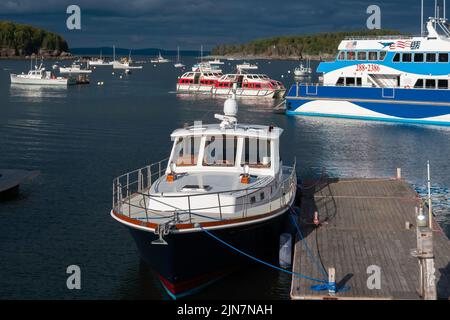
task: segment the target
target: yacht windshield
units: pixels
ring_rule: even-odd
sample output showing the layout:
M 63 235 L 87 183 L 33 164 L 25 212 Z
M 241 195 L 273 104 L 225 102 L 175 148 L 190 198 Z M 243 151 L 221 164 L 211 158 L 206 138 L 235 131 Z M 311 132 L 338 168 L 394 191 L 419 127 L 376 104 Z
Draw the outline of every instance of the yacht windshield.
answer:
M 190 136 L 186 137 L 182 137 L 178 138 L 175 143 L 175 148 L 172 161 L 174 163 L 179 167 L 193 166 L 197 166 L 198 155 L 200 147 L 201 137 L 199 136 Z
M 244 148 L 241 161 L 241 166 L 247 165 L 251 168 L 271 168 L 271 141 L 267 139 L 259 138 L 244 138 Z
M 217 135 L 215 136 L 208 136 L 206 139 L 204 157 L 203 162 L 203 166 L 226 167 L 234 167 L 236 158 L 237 150 L 237 137 L 230 136 L 226 135 Z

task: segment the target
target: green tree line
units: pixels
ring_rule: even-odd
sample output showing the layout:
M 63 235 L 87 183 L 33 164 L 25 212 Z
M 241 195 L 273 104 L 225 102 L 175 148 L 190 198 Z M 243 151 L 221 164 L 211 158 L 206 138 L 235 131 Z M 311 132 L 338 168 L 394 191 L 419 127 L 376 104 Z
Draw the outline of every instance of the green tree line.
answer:
M 0 21 L 0 49 L 15 50 L 15 55 L 29 55 L 33 53 L 38 54 L 40 49 L 51 51 L 68 52 L 69 48 L 67 42 L 59 35 L 39 28 L 7 21 Z
M 337 51 L 338 46 L 342 40 L 347 37 L 394 35 L 399 35 L 401 32 L 390 30 L 362 30 L 364 31 L 343 32 L 323 33 L 312 35 L 288 36 L 281 36 L 264 39 L 259 39 L 243 44 L 220 45 L 212 49 L 212 55 L 216 55 L 220 56 L 229 55 L 260 56 L 273 57 L 279 56 L 286 57 L 301 57 L 305 55 L 334 55 Z

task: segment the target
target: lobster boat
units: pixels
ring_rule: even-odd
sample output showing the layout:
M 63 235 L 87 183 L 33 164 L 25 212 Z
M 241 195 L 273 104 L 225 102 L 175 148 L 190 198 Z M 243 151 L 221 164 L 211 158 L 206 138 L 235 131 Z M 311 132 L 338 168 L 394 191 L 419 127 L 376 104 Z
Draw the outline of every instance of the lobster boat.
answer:
M 271 126 L 238 123 L 235 95 L 225 101 L 224 114 L 215 116 L 220 122 L 216 124 L 197 124 L 176 130 L 171 135 L 173 144 L 169 159 L 123 175 L 113 181 L 113 207 L 110 215 L 119 223 L 128 229 L 135 241 L 141 257 L 154 270 L 170 297 L 176 299 L 193 293 L 244 265 L 249 261 L 247 257 L 232 250 L 225 243 L 260 259 L 278 254 L 279 237 L 291 206 L 294 202 L 297 185 L 295 166 L 284 166 L 279 151 L 282 129 Z

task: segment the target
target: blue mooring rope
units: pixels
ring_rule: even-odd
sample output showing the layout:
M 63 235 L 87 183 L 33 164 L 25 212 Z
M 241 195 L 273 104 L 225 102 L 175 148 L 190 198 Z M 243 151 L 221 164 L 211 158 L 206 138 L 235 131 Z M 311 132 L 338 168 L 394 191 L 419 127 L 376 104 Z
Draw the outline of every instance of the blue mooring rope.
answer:
M 292 222 L 293 221 L 299 236 L 308 254 L 311 259 L 318 267 L 324 276 L 328 279 L 328 272 L 324 269 L 323 265 L 318 262 L 314 257 L 310 249 L 305 240 L 298 224 L 296 220 L 296 216 L 297 214 L 295 210 L 290 206 Z M 338 288 L 335 282 L 331 282 L 325 281 L 327 283 L 324 285 L 316 285 L 309 287 L 314 291 L 329 291 L 337 293 L 338 292 L 346 292 L 350 290 L 350 287 L 344 286 Z
M 219 242 L 223 244 L 237 252 L 255 261 L 282 272 L 312 281 L 322 283 L 327 283 L 327 281 L 322 280 L 313 278 L 297 273 L 286 270 L 269 263 L 259 259 L 238 249 L 230 244 L 219 238 L 207 230 L 200 226 L 201 229 L 207 234 Z
M 255 257 L 237 248 L 216 236 L 209 231 L 205 229 L 200 225 L 201 230 L 214 239 L 235 251 L 257 262 L 279 271 L 301 278 L 315 282 L 322 283 L 319 285 L 314 285 L 309 288 L 314 291 L 322 291 L 343 292 L 348 291 L 350 287 L 344 286 L 338 289 L 335 283 L 329 283 L 328 280 L 323 280 L 314 278 L 298 273 L 290 271 L 274 265 L 262 260 Z M 319 267 L 324 275 L 328 278 L 328 275 L 322 266 L 317 263 L 312 254 L 304 239 L 300 229 L 295 219 L 295 211 L 291 208 L 290 208 L 293 220 L 296 227 L 298 233 L 307 250 L 308 254 L 311 258 Z

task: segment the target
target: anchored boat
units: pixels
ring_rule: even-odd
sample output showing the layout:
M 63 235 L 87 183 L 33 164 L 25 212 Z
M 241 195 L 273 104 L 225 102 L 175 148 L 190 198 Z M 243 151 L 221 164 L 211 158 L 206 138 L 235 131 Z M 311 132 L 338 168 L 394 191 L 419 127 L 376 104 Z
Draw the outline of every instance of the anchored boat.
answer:
M 155 57 L 157 58 L 151 60 L 151 63 L 166 63 L 170 62 L 170 60 L 165 58 L 161 55 L 161 53 L 160 51 L 158 57 Z
M 396 36 L 361 38 L 348 38 L 341 42 L 335 62 L 321 62 L 316 72 L 323 73 L 323 83 L 309 84 L 295 83 L 286 96 L 286 114 L 291 115 L 322 116 L 428 124 L 450 125 L 450 92 L 449 88 L 450 72 L 449 56 L 450 52 L 450 31 L 447 19 L 430 18 L 426 25 L 427 33 L 420 36 Z
M 74 75 L 83 74 L 91 74 L 92 72 L 92 70 L 88 69 L 83 69 L 80 63 L 74 63 L 69 67 L 60 67 L 59 70 L 60 74 L 76 74 Z
M 193 66 L 191 72 L 187 72 L 182 75 L 178 80 L 177 87 L 177 92 L 188 93 L 211 93 L 213 87 L 217 81 L 223 75 L 220 69 L 207 63 L 200 63 Z
M 46 71 L 42 63 L 39 66 L 35 65 L 35 69 L 31 68 L 27 75 L 23 73 L 18 75 L 16 74 L 11 74 L 10 76 L 11 84 L 32 85 L 58 86 L 64 86 L 76 84 L 76 79 L 69 77 L 70 78 L 61 77 L 57 77 L 50 71 Z
M 113 207 L 111 214 L 114 219 L 128 228 L 136 243 L 141 256 L 159 276 L 162 284 L 172 298 L 177 298 L 191 293 L 216 280 L 248 262 L 244 256 L 232 251 L 216 239 L 221 240 L 249 254 L 262 259 L 276 256 L 278 252 L 279 237 L 284 221 L 295 198 L 297 184 L 295 166 L 284 166 L 279 154 L 280 138 L 283 130 L 277 127 L 237 123 L 237 102 L 233 97 L 225 101 L 224 115 L 215 115 L 222 123 L 205 125 L 200 124 L 176 130 L 172 134 L 173 146 L 169 159 L 126 174 L 113 180 Z
M 236 95 L 242 97 L 255 97 L 259 98 L 263 97 L 270 98 L 282 98 L 286 91 L 284 85 L 279 81 L 271 79 L 266 74 L 253 74 L 239 73 L 237 74 L 228 74 L 224 75 L 216 82 L 211 92 L 215 95 L 229 95 L 233 92 L 233 88 L 236 87 Z

